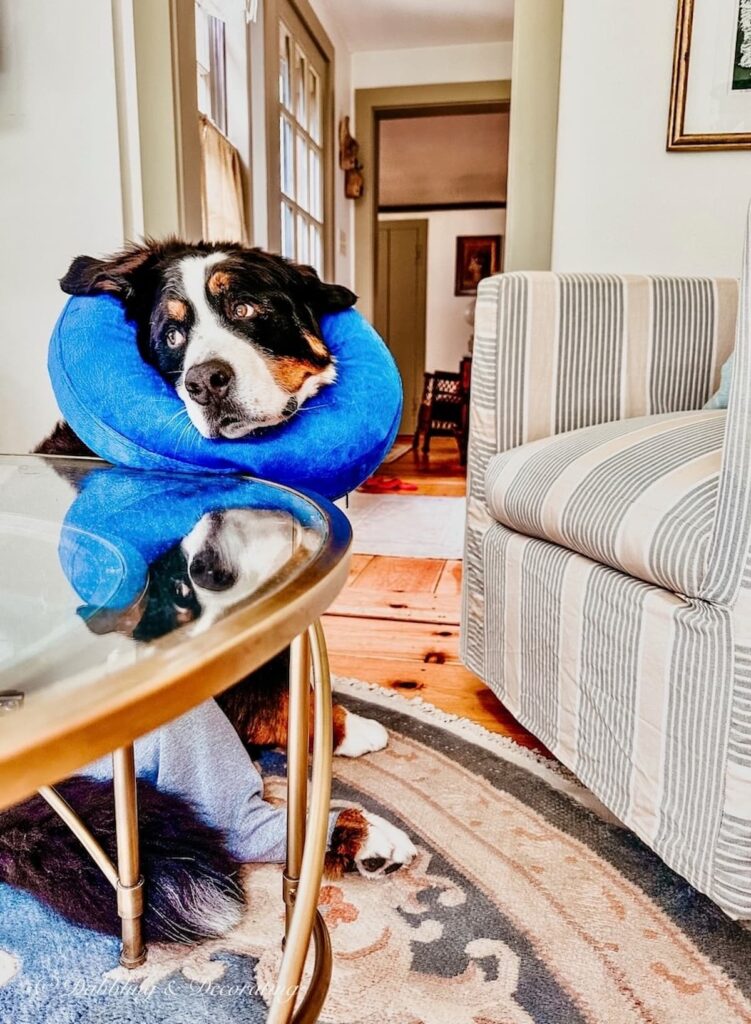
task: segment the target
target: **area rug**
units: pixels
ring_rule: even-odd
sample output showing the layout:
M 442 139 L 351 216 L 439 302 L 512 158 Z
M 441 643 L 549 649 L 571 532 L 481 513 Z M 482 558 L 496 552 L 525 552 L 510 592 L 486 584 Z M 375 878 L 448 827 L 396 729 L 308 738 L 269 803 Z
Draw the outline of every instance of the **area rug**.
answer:
M 337 681 L 342 702 L 385 723 L 392 734 L 388 749 L 359 760 L 336 759 L 336 797 L 359 802 L 409 830 L 420 852 L 412 866 L 375 883 L 353 875 L 322 888 L 321 907 L 331 933 L 334 952 L 333 982 L 321 1020 L 330 1024 L 627 1024 L 733 1024 L 751 1021 L 751 935 L 670 871 L 633 836 L 598 811 L 598 805 L 570 775 L 553 764 L 467 722 L 360 683 Z M 116 966 L 117 943 L 68 926 L 29 898 L 0 889 L 0 1021 L 21 1024 L 260 1024 L 266 1017 L 265 993 L 271 989 L 280 961 L 280 868 L 262 865 L 246 870 L 251 909 L 242 925 L 223 939 L 196 947 L 152 946 L 146 966 L 130 973 Z M 282 758 L 275 754 L 266 761 L 271 795 L 282 790 Z
M 354 553 L 403 557 L 454 559 L 462 559 L 466 505 L 465 498 L 418 495 L 382 494 L 377 495 L 354 492 L 349 498 L 338 503 L 350 520 L 353 529 Z

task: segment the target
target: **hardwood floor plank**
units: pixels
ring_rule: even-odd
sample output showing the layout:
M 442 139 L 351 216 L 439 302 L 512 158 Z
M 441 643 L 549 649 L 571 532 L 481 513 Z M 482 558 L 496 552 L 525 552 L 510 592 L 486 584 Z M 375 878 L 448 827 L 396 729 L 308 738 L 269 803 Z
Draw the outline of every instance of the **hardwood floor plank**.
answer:
M 439 625 L 459 625 L 460 611 L 456 596 L 450 595 L 386 591 L 382 592 L 349 588 L 342 593 L 328 611 L 329 615 L 356 617 L 367 619 L 384 619 L 398 621 L 408 621 Z
M 347 582 L 344 589 L 350 588 L 358 577 L 376 556 L 364 554 L 353 554 L 351 560 L 349 573 Z
M 462 569 L 462 560 L 450 560 L 445 563 L 443 571 L 434 590 L 437 595 L 451 595 L 459 599 L 461 593 Z
M 360 591 L 367 590 L 380 593 L 386 592 L 397 593 L 409 592 L 414 593 L 420 592 L 433 593 L 443 571 L 445 560 L 437 559 L 408 558 L 373 555 L 371 561 L 358 575 L 352 588 Z
M 544 747 L 512 717 L 488 687 L 458 661 L 458 643 L 462 562 L 454 560 L 398 558 L 381 556 L 355 555 L 348 582 L 324 621 L 333 673 L 372 682 L 407 697 L 417 695 L 446 712 L 469 719 L 524 746 L 548 754 Z M 412 450 L 376 471 L 381 475 L 400 478 L 418 486 L 414 493 L 461 497 L 465 492 L 465 472 L 458 462 L 456 445 L 452 439 L 435 439 L 428 457 Z M 404 500 L 405 515 L 409 515 L 409 503 Z
M 433 664 L 458 663 L 459 628 L 455 625 L 431 624 L 375 619 L 348 618 L 332 615 L 324 618 L 327 643 L 330 651 L 354 657 L 375 657 L 379 659 L 398 660 L 420 664 Z

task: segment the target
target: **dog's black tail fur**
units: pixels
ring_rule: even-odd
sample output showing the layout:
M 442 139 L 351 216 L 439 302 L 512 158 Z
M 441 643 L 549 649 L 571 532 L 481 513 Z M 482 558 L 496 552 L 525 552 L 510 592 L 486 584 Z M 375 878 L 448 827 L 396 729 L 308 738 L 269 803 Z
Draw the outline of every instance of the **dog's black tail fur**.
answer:
M 145 882 L 145 932 L 147 940 L 192 943 L 224 934 L 239 922 L 246 903 L 239 877 L 240 864 L 228 853 L 222 832 L 203 823 L 193 808 L 184 800 L 139 779 L 138 791 L 141 864 Z M 36 796 L 0 814 L 0 881 L 33 893 L 74 924 L 112 935 L 120 934 L 115 892 L 78 840 L 41 796 Z M 64 781 L 56 788 L 90 828 L 109 856 L 116 861 L 116 840 L 112 783 L 82 776 Z

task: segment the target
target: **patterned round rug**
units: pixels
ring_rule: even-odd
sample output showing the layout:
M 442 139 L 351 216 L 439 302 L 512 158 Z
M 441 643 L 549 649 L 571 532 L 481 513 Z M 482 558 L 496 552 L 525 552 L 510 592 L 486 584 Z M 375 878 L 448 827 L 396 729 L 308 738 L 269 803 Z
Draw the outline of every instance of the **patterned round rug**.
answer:
M 358 760 L 335 759 L 336 797 L 361 803 L 409 830 L 420 851 L 413 865 L 376 883 L 352 876 L 323 887 L 321 902 L 334 947 L 333 983 L 321 1020 L 333 1024 L 595 1024 L 751 1023 L 751 930 L 730 920 L 671 871 L 614 820 L 562 769 L 472 724 L 359 683 L 338 680 L 339 697 L 353 709 L 381 720 L 392 732 L 388 749 Z M 263 865 L 246 869 L 251 909 L 241 926 L 221 940 L 195 947 L 151 946 L 147 965 L 133 972 L 117 968 L 117 943 L 69 926 L 27 896 L 0 887 L 0 1021 L 18 1024 L 185 1024 L 261 1024 L 280 961 L 280 867 Z M 269 796 L 281 795 L 283 761 L 277 754 L 266 758 Z

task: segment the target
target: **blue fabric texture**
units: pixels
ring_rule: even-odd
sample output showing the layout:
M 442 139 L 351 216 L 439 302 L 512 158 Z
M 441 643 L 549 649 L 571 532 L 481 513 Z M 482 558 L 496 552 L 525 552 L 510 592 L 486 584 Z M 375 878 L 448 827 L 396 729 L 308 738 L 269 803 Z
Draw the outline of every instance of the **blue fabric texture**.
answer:
M 149 565 L 184 538 L 206 513 L 232 508 L 270 509 L 288 511 L 305 526 L 316 526 L 312 519 L 318 515 L 313 506 L 293 493 L 253 480 L 213 474 L 139 473 L 114 467 L 94 470 L 83 480 L 80 491 L 65 517 L 59 543 L 60 562 L 68 580 L 87 607 L 80 611 L 84 618 L 101 608 L 120 609 L 130 606 L 141 594 L 146 586 Z
M 734 360 L 734 352 L 722 366 L 721 373 L 720 387 L 711 397 L 703 408 L 710 410 L 717 409 L 727 409 L 728 407 Z
M 403 406 L 400 376 L 390 352 L 372 327 L 354 308 L 322 318 L 322 334 L 337 363 L 337 380 L 307 402 L 291 421 L 261 436 L 240 440 L 206 440 L 185 418 L 183 403 L 153 367 L 144 362 L 137 348 L 135 327 L 127 319 L 118 300 L 105 295 L 96 297 L 73 297 L 67 302 L 54 329 L 49 347 L 48 368 L 61 413 L 78 436 L 96 453 L 112 463 L 139 469 L 208 470 L 229 473 L 240 472 L 336 498 L 357 487 L 376 469 L 396 436 Z

